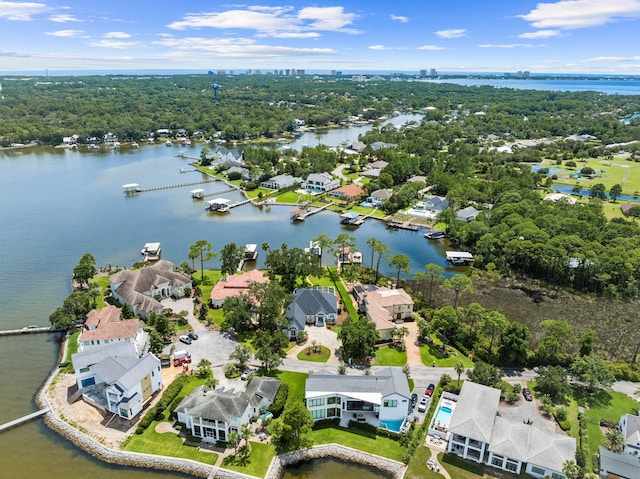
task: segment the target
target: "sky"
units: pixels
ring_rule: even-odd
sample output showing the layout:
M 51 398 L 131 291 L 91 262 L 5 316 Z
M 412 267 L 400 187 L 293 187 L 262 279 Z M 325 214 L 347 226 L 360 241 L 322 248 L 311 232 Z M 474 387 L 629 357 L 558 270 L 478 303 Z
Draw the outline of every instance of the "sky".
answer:
M 415 72 L 434 69 L 440 72 L 505 72 L 611 74 L 640 74 L 640 0 L 551 0 L 547 2 L 524 0 L 412 0 L 258 1 L 254 3 L 231 3 L 218 1 L 76 0 L 0 1 L 0 72 L 32 72 L 152 70 L 223 70 L 241 73 L 247 70 L 302 69 L 308 72 L 345 71 Z

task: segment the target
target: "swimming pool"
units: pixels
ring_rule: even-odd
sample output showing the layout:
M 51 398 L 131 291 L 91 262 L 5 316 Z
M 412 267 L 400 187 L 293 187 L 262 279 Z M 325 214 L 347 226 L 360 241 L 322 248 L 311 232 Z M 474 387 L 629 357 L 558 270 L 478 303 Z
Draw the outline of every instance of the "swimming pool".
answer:
M 441 405 L 438 410 L 433 420 L 433 424 L 443 427 L 448 427 L 451 417 L 453 410 L 449 407 Z
M 386 421 L 379 421 L 379 428 L 385 429 L 394 432 L 400 432 L 404 420 L 388 420 Z

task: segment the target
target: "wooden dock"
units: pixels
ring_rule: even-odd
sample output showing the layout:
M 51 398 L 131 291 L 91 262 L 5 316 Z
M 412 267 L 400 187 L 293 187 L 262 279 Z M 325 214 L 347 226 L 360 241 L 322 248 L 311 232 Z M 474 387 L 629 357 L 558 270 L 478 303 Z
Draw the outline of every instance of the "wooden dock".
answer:
M 213 178 L 208 178 L 208 179 L 191 182 L 183 183 L 168 185 L 153 187 L 144 188 L 140 188 L 137 193 L 141 193 L 154 191 L 170 189 L 198 185 L 208 183 L 215 181 Z
M 291 219 L 295 221 L 304 221 L 308 217 L 320 212 L 335 204 L 331 202 L 323 206 L 306 212 L 302 210 L 295 210 L 291 215 Z
M 419 229 L 419 225 L 415 224 L 408 221 L 404 222 L 389 221 L 388 223 L 387 221 L 387 228 L 400 229 L 412 231 L 418 231 Z
M 26 415 L 14 420 L 1 425 L 0 426 L 0 432 L 4 431 L 11 428 L 41 416 L 45 414 L 50 411 L 49 407 L 45 408 L 30 414 Z
M 45 326 L 43 327 L 33 327 L 27 326 L 20 329 L 0 330 L 0 336 L 7 336 L 29 334 L 34 334 L 62 332 L 63 330 Z
M 238 191 L 238 188 L 234 187 L 230 187 L 232 188 L 225 189 L 225 190 L 207 193 L 202 194 L 201 198 L 212 197 L 218 195 L 235 191 Z

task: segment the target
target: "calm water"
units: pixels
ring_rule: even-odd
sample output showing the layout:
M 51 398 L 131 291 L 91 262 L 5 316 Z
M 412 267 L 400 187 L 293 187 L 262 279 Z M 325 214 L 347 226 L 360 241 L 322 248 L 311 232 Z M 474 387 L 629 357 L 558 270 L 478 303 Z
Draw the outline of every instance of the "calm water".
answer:
M 217 252 L 229 241 L 237 244 L 269 242 L 273 248 L 286 241 L 291 246 L 306 247 L 311 239 L 323 233 L 334 239 L 341 231 L 354 235 L 367 263 L 369 256 L 365 240 L 375 236 L 389 246 L 393 254 L 401 253 L 410 257 L 412 274 L 424 270 L 424 265 L 433 261 L 444 266 L 444 243 L 426 241 L 421 233 L 387 230 L 380 222 L 369 220 L 357 230 L 344 230 L 335 213 L 320 213 L 299 224 L 289 222 L 290 207 L 276 206 L 263 210 L 247 205 L 234 209 L 225 216 L 206 213 L 203 201 L 195 202 L 188 193 L 194 186 L 151 192 L 128 198 L 122 192 L 122 184 L 135 182 L 144 187 L 196 181 L 202 176 L 198 173 L 179 174 L 179 169 L 188 167 L 186 160 L 176 157 L 178 147 L 144 146 L 137 150 L 82 152 L 49 149 L 0 151 L 0 328 L 22 327 L 29 324 L 46 325 L 50 314 L 69 293 L 70 272 L 85 252 L 93 254 L 99 267 L 108 263 L 127 266 L 140 259 L 140 248 L 147 242 L 161 241 L 164 258 L 177 263 L 187 259 L 189 245 L 200 239 L 209 239 Z M 64 477 L 102 479 L 181 477 L 177 475 L 113 467 L 92 459 L 49 431 L 40 419 L 0 435 L 0 478 L 44 479 Z M 33 396 L 57 360 L 58 344 L 54 336 L 34 335 L 0 339 L 0 385 L 0 421 L 5 422 L 34 410 Z M 202 186 L 208 191 L 225 189 L 220 182 Z M 241 198 L 240 193 L 220 195 L 235 201 Z M 381 266 L 388 275 L 395 275 L 384 260 Z M 193 147 L 189 154 L 199 157 L 200 147 Z M 260 251 L 259 266 L 264 261 L 264 252 Z
M 329 478 L 352 479 L 382 479 L 389 478 L 391 475 L 386 475 L 380 471 L 368 468 L 347 462 L 340 461 L 333 459 L 317 459 L 297 464 L 297 465 L 289 467 L 283 474 L 280 479 L 322 479 Z
M 614 79 L 606 80 L 594 80 L 590 79 L 578 80 L 544 80 L 528 79 L 529 80 L 506 79 L 468 78 L 470 79 L 463 79 L 425 80 L 423 81 L 442 83 L 452 83 L 464 86 L 491 86 L 501 88 L 507 88 L 537 90 L 564 91 L 574 92 L 579 91 L 595 91 L 609 94 L 632 95 L 636 95 L 640 94 L 640 80 L 618 80 Z

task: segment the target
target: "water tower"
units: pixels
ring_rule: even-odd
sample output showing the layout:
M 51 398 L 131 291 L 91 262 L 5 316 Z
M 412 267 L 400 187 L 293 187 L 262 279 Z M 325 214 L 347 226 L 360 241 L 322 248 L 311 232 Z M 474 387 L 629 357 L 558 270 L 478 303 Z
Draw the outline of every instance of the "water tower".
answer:
M 218 100 L 217 92 L 218 92 L 219 85 L 214 83 L 213 85 L 212 83 L 212 87 L 214 94 L 214 100 Z

